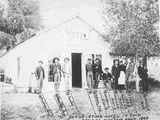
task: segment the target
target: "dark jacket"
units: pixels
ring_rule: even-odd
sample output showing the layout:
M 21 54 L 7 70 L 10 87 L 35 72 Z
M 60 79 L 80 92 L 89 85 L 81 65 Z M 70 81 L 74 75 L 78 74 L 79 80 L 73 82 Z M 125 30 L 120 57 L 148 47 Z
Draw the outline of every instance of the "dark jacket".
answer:
M 107 72 L 109 73 L 103 73 L 102 75 L 102 79 L 104 80 L 108 80 L 106 81 L 111 80 L 112 76 L 111 73 Z
M 102 72 L 102 68 L 101 64 L 93 64 L 93 72 L 96 73 L 96 72 L 101 74 Z
M 42 79 L 46 78 L 45 77 L 45 73 L 43 67 L 40 66 L 36 68 L 36 72 L 35 72 L 37 80 L 38 79 L 40 79 L 41 73 L 43 78 Z
M 50 64 L 49 66 L 48 79 L 50 81 L 54 81 L 53 66 L 53 64 Z
M 49 75 L 52 75 L 53 73 L 53 64 L 50 64 L 49 67 Z
M 54 62 L 53 67 L 53 71 L 52 69 L 53 74 L 57 73 L 62 71 L 61 65 L 59 64 L 55 64 Z
M 116 78 L 119 78 L 120 74 L 120 70 L 119 67 L 117 67 L 113 65 L 112 68 L 111 73 L 112 71 L 112 75 Z
M 122 64 L 123 65 L 119 65 L 119 71 L 122 71 L 126 72 L 126 66 Z
M 148 70 L 146 69 L 143 68 L 145 67 L 139 66 L 138 69 L 138 74 L 139 76 L 142 80 L 148 77 L 148 72 L 147 74 Z

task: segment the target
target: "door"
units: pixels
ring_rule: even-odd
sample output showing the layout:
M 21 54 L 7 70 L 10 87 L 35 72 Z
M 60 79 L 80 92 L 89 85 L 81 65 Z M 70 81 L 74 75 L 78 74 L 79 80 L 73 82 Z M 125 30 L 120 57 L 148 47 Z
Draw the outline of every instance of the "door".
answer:
M 72 53 L 72 87 L 76 87 L 81 88 L 82 86 L 82 78 L 81 63 L 81 53 Z

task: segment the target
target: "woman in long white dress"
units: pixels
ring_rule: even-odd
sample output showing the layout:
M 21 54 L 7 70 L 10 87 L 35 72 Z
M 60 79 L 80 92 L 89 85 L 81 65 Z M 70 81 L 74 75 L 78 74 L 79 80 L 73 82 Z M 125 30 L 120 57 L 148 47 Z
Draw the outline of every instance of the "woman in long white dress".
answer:
M 124 89 L 125 87 L 125 82 L 126 84 L 125 79 L 125 72 L 124 71 L 120 71 L 120 76 L 118 80 L 119 89 Z
M 120 73 L 120 77 L 118 79 L 118 86 L 119 90 L 121 90 L 125 89 L 126 78 L 125 74 L 126 68 L 125 64 L 123 64 L 123 61 L 120 61 L 119 69 Z

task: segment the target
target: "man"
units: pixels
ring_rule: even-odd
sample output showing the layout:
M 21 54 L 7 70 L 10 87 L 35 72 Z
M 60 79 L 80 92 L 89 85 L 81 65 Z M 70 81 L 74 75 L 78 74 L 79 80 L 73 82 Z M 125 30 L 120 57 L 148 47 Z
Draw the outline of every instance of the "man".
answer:
M 65 89 L 66 91 L 70 91 L 71 87 L 71 69 L 70 60 L 67 56 L 65 59 L 64 57 L 64 63 L 62 67 L 63 76 L 65 85 Z
M 113 61 L 112 71 L 111 69 L 112 73 L 111 71 L 113 77 L 114 83 L 114 89 L 116 89 L 117 91 L 118 87 L 118 80 L 120 76 L 119 64 L 119 60 L 117 59 Z
M 43 62 L 42 61 L 38 61 L 39 64 L 37 68 L 36 69 L 35 73 L 37 81 L 37 91 L 35 92 L 40 93 L 42 92 L 43 85 L 43 81 L 45 77 L 45 74 L 43 66 L 42 68 Z
M 89 58 L 86 65 L 86 76 L 87 84 L 89 89 L 93 88 L 93 70 L 92 59 Z
M 93 67 L 94 81 L 94 88 L 98 88 L 99 81 L 101 76 L 102 70 L 102 68 L 100 60 L 97 58 L 95 60 L 95 64 L 94 62 Z
M 57 57 L 56 56 L 53 60 L 53 69 L 54 83 L 55 91 L 57 91 L 59 89 L 61 80 L 62 74 L 61 64 L 59 63 L 60 59 Z
M 50 60 L 49 63 L 49 67 L 48 76 L 48 80 L 49 82 L 53 82 L 54 81 L 53 68 L 53 60 Z

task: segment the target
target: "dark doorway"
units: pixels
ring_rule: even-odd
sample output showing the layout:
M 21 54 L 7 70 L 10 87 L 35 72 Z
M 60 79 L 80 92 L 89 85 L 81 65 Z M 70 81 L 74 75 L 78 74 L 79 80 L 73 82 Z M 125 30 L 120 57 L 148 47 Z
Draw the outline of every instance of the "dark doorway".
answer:
M 76 87 L 81 88 L 82 86 L 82 81 L 81 66 L 81 53 L 72 53 L 72 87 Z

